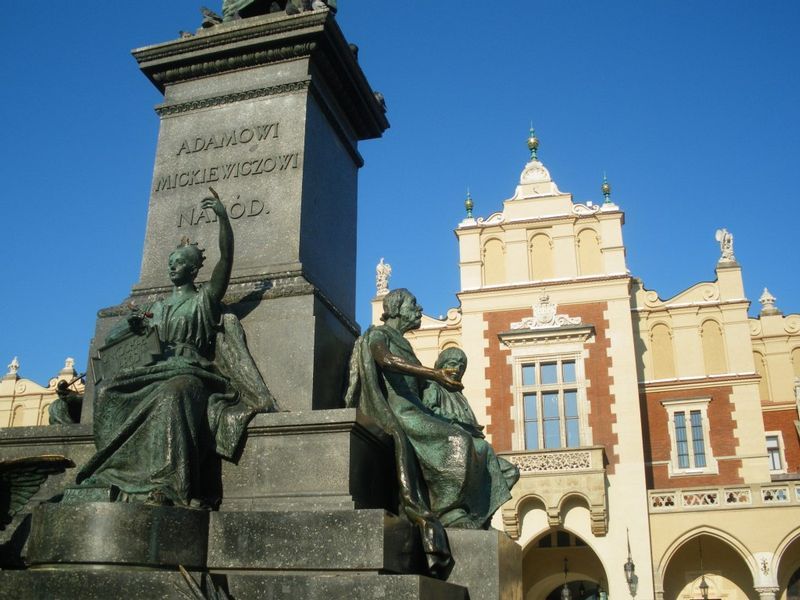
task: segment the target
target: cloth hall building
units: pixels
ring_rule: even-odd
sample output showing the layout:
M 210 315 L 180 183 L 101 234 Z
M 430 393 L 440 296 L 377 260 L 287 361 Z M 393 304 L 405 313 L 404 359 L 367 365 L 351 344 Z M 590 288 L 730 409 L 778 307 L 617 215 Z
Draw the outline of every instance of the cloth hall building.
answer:
M 472 200 L 467 200 L 468 217 L 456 227 L 460 258 L 459 307 L 440 320 L 424 316 L 421 329 L 408 335 L 422 364 L 433 365 L 440 350 L 457 345 L 469 356 L 463 391 L 496 450 L 518 465 L 523 474 L 510 500 L 495 517 L 495 526 L 503 529 L 524 548 L 525 600 L 559 600 L 566 584 L 572 599 L 614 598 L 665 599 L 800 600 L 800 444 L 798 440 L 798 384 L 800 373 L 800 314 L 783 315 L 765 289 L 758 318 L 749 318 L 741 268 L 734 256 L 732 235 L 723 229 L 716 234 L 720 245 L 715 281 L 697 283 L 666 301 L 628 272 L 622 233 L 624 216 L 604 184 L 604 204 L 580 204 L 561 191 L 537 156 L 538 140 L 530 134 L 531 155 L 513 196 L 487 218 L 472 218 Z M 378 323 L 388 270 L 382 261 L 378 268 L 378 295 L 373 301 L 373 323 Z

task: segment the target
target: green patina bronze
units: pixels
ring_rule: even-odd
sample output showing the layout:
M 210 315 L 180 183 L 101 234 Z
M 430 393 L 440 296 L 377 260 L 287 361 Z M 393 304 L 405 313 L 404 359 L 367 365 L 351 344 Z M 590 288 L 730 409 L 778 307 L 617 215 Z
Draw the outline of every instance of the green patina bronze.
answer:
M 423 543 L 431 572 L 440 577 L 446 576 L 452 562 L 444 527 L 488 528 L 493 514 L 510 497 L 510 490 L 519 477 L 517 468 L 494 454 L 462 393 L 460 380 L 466 366 L 466 357 L 446 351 L 433 369 L 422 366 L 403 334 L 420 326 L 422 310 L 409 290 L 400 289 L 389 292 L 383 299 L 383 325 L 371 327 L 357 341 L 351 361 L 350 383 L 346 398 L 347 406 L 358 406 L 393 437 L 402 507 L 405 516 L 421 528 Z
M 79 422 L 83 399 L 83 394 L 70 389 L 70 385 L 81 377 L 77 377 L 72 381 L 60 380 L 56 386 L 57 399 L 48 406 L 49 424 L 74 424 Z
M 256 16 L 273 12 L 284 11 L 289 14 L 294 14 L 327 5 L 335 13 L 337 6 L 336 0 L 240 0 L 223 0 L 223 20 L 227 21 Z
M 202 200 L 201 208 L 215 212 L 219 226 L 220 259 L 205 285 L 194 285 L 203 261 L 202 251 L 185 239 L 169 258 L 169 276 L 174 287 L 170 296 L 140 310 L 135 310 L 112 330 L 93 365 L 102 375 L 96 389 L 94 432 L 97 452 L 78 473 L 79 488 L 70 493 L 71 498 L 81 498 L 80 488 L 86 489 L 86 500 L 97 497 L 90 491 L 103 488 L 115 490 L 107 498 L 163 504 L 211 506 L 216 500 L 207 477 L 208 464 L 215 454 L 228 458 L 234 457 L 249 419 L 255 414 L 277 409 L 273 399 L 247 349 L 243 330 L 236 316 L 226 313 L 222 301 L 232 273 L 234 245 L 233 234 L 226 210 L 212 188 L 215 197 Z

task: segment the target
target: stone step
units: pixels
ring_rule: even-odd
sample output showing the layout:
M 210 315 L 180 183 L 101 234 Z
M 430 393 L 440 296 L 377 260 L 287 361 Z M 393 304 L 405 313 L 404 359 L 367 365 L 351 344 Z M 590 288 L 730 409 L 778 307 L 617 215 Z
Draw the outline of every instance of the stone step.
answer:
M 336 599 L 361 600 L 468 600 L 467 590 L 460 586 L 417 575 L 352 574 L 214 574 L 213 578 L 194 572 L 193 577 L 206 593 L 212 585 L 225 591 L 230 598 L 237 600 L 327 600 Z M 144 571 L 117 569 L 102 570 L 48 570 L 0 571 L 0 600 L 107 600 L 111 598 L 146 598 L 154 600 L 185 600 L 192 597 L 189 586 L 177 571 Z
M 398 573 L 425 573 L 425 563 L 418 529 L 406 521 L 379 509 L 342 511 L 218 512 L 210 515 L 207 565 L 209 569 L 227 570 L 232 569 L 292 571 L 296 570 L 375 571 Z

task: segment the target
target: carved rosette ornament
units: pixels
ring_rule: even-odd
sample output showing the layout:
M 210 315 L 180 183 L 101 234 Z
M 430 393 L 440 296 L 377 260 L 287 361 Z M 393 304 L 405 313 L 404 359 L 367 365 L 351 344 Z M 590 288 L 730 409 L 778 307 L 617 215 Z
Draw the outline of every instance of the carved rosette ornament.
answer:
M 581 317 L 570 317 L 565 314 L 557 314 L 557 304 L 550 301 L 550 297 L 547 293 L 543 293 L 538 303 L 533 306 L 533 317 L 524 318 L 519 322 L 511 324 L 511 330 L 553 328 L 581 324 Z

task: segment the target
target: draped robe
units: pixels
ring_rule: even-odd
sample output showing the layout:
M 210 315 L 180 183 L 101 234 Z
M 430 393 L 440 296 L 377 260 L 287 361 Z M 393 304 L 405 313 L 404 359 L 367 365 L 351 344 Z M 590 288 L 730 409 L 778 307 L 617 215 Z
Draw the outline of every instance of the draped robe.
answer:
M 212 451 L 228 459 L 234 456 L 248 422 L 255 413 L 276 410 L 275 402 L 259 373 L 248 350 L 240 323 L 233 314 L 220 315 L 220 307 L 209 296 L 207 288 L 200 286 L 196 293 L 170 297 L 152 304 L 148 324 L 157 328 L 164 354 L 154 365 L 125 368 L 103 380 L 98 387 L 94 421 L 96 453 L 78 473 L 77 482 L 86 485 L 115 485 L 123 492 L 124 499 L 138 500 L 157 490 L 176 505 L 187 505 L 194 499 L 204 500 L 204 464 Z
M 386 325 L 369 328 L 357 341 L 351 361 L 350 384 L 346 400 L 348 406 L 357 406 L 393 437 L 399 483 L 401 509 L 409 520 L 420 526 L 429 565 L 434 573 L 445 571 L 452 560 L 443 526 L 470 528 L 487 528 L 492 515 L 510 496 L 510 486 L 490 446 L 451 420 L 436 414 L 420 400 L 427 382 L 415 376 L 379 367 L 371 354 L 370 345 L 377 341 L 383 342 L 390 352 L 415 365 L 421 365 L 409 343 L 398 330 Z

